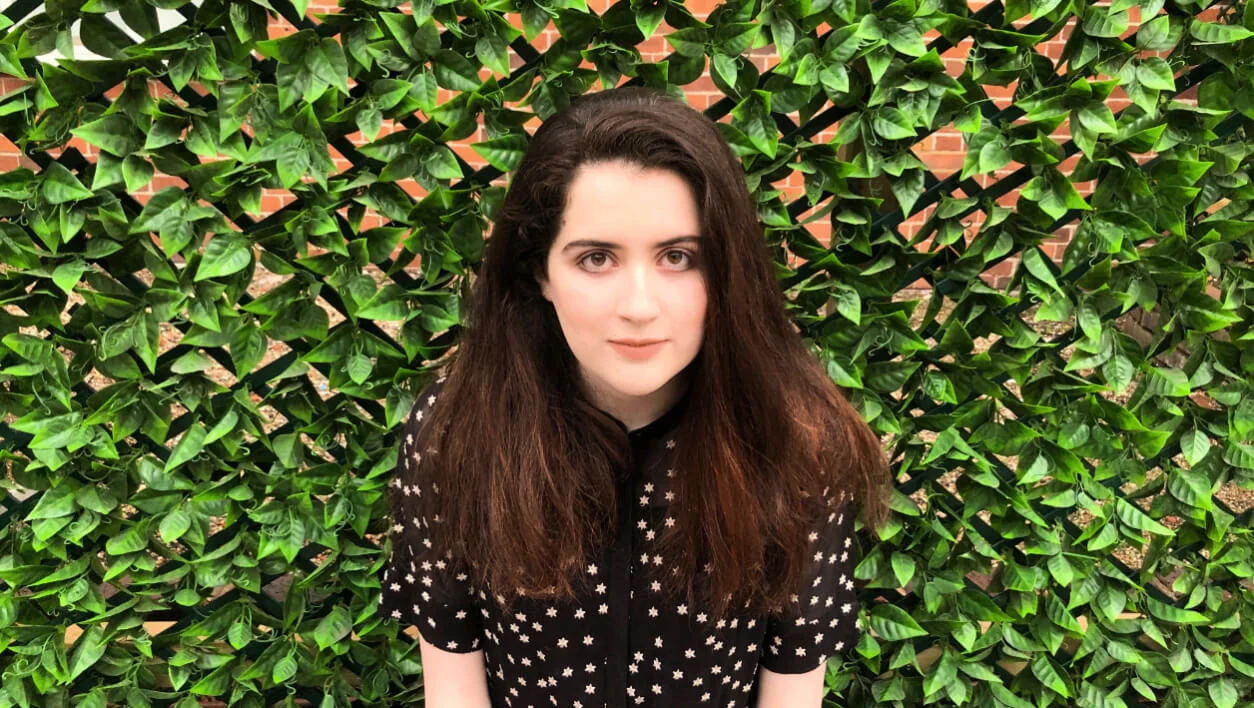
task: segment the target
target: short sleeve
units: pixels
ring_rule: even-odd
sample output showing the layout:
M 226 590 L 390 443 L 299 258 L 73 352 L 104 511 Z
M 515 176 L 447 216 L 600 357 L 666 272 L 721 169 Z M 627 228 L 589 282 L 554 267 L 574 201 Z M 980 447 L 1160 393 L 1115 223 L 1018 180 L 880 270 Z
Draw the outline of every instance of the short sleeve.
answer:
M 434 451 L 416 451 L 415 434 L 436 401 L 443 382 L 443 378 L 423 389 L 402 430 L 397 466 L 391 485 L 392 502 L 391 553 L 382 571 L 379 611 L 385 617 L 416 626 L 424 639 L 437 647 L 457 654 L 480 650 L 483 631 L 472 585 L 463 567 L 449 558 L 437 558 L 432 550 L 431 525 L 421 511 L 421 500 L 432 493 L 429 483 L 417 477 L 419 457 Z M 402 495 L 417 500 L 418 517 L 408 517 L 399 502 Z
M 771 615 L 766 624 L 764 648 L 758 663 L 772 672 L 785 674 L 804 673 L 823 665 L 830 656 L 851 649 L 859 640 L 858 615 L 859 604 L 852 571 L 859 561 L 853 541 L 855 507 L 842 496 L 828 499 L 829 512 L 810 533 L 809 542 L 812 548 L 811 565 L 801 590 L 795 596 L 796 600 L 781 613 Z

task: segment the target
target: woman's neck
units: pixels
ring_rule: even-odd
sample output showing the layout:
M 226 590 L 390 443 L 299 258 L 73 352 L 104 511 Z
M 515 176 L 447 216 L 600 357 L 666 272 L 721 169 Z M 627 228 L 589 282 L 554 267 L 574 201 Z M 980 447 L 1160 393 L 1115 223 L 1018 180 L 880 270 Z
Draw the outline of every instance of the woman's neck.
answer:
M 610 390 L 600 389 L 590 384 L 586 384 L 590 398 L 595 406 L 622 423 L 629 432 L 644 427 L 659 418 L 674 406 L 686 392 L 689 384 L 686 372 L 681 372 L 655 391 L 645 396 L 629 396 Z

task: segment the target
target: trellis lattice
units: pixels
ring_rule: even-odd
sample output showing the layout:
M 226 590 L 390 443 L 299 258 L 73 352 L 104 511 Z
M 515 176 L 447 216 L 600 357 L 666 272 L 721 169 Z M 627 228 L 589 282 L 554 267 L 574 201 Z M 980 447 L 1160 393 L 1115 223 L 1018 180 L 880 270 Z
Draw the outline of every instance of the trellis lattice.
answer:
M 864 639 L 827 673 L 831 699 L 843 705 L 1236 705 L 1251 692 L 1250 534 L 1254 461 L 1250 182 L 1254 27 L 1243 2 L 897 2 L 655 3 L 346 1 L 326 14 L 294 2 L 16 0 L 0 18 L 0 132 L 21 152 L 21 165 L 0 174 L 0 457 L 8 470 L 0 593 L 5 640 L 0 706 L 64 703 L 192 706 L 212 697 L 243 706 L 420 700 L 416 647 L 374 615 L 385 487 L 395 460 L 392 433 L 435 363 L 458 341 L 459 307 L 508 172 L 522 156 L 531 122 L 606 84 L 647 84 L 686 96 L 698 84 L 721 92 L 706 108 L 743 162 L 800 331 L 889 446 L 898 481 L 893 522 L 878 543 L 863 535 Z M 961 133 L 968 153 L 962 170 L 943 175 L 928 164 L 928 139 Z M 74 31 L 100 61 L 39 58 L 70 46 Z M 673 48 L 649 62 L 640 48 L 659 35 Z M 1069 231 L 1065 252 L 1055 259 L 1041 245 Z M 177 11 L 177 26 L 162 28 L 157 9 Z M 263 195 L 282 193 L 287 204 L 263 210 Z M 1065 37 L 1056 59 L 1040 43 Z

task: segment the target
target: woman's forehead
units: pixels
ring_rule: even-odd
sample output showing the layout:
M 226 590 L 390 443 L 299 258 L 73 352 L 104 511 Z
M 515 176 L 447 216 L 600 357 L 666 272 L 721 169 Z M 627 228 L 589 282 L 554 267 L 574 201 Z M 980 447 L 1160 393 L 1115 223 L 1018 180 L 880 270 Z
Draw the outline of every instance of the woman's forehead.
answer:
M 570 187 L 566 206 L 562 215 L 560 229 L 563 242 L 588 239 L 625 245 L 646 246 L 660 245 L 662 241 L 688 236 L 699 237 L 699 208 L 686 182 L 677 174 L 661 170 L 641 171 L 622 167 L 590 170 L 577 176 Z

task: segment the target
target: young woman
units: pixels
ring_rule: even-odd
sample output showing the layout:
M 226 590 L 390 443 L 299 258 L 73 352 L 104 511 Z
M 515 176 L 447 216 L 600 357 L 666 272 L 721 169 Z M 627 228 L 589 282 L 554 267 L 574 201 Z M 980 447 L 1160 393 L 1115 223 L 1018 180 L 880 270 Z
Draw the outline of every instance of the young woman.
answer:
M 789 318 L 742 168 L 713 121 L 679 100 L 648 89 L 620 88 L 584 96 L 538 128 L 498 213 L 474 287 L 463 337 L 446 370 L 422 391 L 402 434 L 394 491 L 392 553 L 383 573 L 380 612 L 419 629 L 427 707 L 820 706 L 826 659 L 851 649 L 858 640 L 854 516 L 877 528 L 886 516 L 890 480 L 878 440 L 805 346 Z

